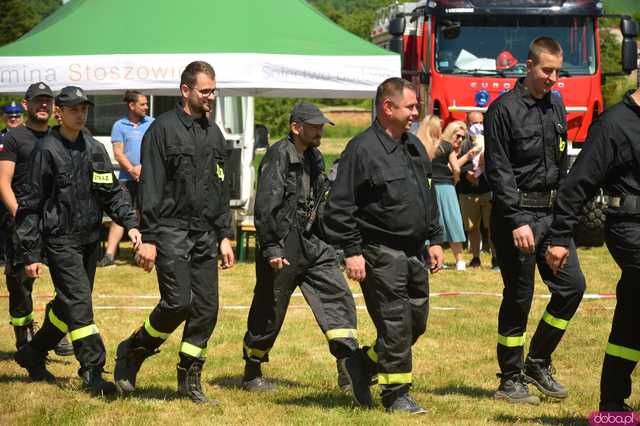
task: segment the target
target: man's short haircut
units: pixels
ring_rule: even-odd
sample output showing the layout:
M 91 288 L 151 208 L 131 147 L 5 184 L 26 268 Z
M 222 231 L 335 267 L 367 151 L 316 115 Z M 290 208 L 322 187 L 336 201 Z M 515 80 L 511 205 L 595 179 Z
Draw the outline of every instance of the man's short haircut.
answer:
M 547 53 L 556 56 L 563 56 L 563 51 L 561 45 L 556 41 L 549 37 L 543 36 L 537 38 L 530 43 L 528 54 L 528 59 L 532 60 L 534 64 L 537 64 L 539 61 L 541 53 Z
M 140 96 L 144 96 L 145 95 L 141 92 L 137 90 L 126 90 L 124 95 L 123 100 L 126 104 L 128 104 L 132 102 L 137 102 Z
M 202 61 L 195 61 L 187 65 L 187 66 L 182 73 L 180 85 L 181 84 L 187 85 L 188 87 L 192 87 L 196 84 L 197 74 L 199 73 L 203 73 L 210 77 L 210 78 L 215 79 L 215 72 L 213 68 L 209 63 Z
M 390 98 L 394 96 L 403 96 L 404 89 L 408 89 L 414 92 L 416 91 L 414 84 L 404 79 L 396 77 L 392 77 L 387 79 L 380 84 L 377 89 L 375 101 L 375 105 L 379 107 L 385 99 Z

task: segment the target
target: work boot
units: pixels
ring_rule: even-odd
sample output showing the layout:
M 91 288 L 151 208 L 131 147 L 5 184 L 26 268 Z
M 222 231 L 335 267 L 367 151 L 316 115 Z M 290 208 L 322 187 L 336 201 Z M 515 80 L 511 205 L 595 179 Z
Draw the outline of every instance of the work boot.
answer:
M 53 382 L 57 379 L 46 369 L 45 363 L 46 357 L 46 353 L 43 353 L 37 350 L 30 344 L 25 344 L 17 351 L 14 357 L 17 363 L 28 371 L 30 379 L 34 381 L 42 381 Z
M 426 414 L 427 410 L 420 406 L 408 393 L 404 393 L 388 403 L 384 404 L 387 412 L 405 412 L 411 414 Z
M 121 393 L 130 393 L 135 390 L 137 373 L 139 372 L 141 366 L 145 359 L 158 353 L 158 350 L 145 348 L 136 343 L 136 338 L 140 332 L 140 328 L 117 346 L 116 361 L 114 372 L 114 377 L 116 385 Z
M 633 412 L 633 408 L 626 404 L 624 400 L 616 401 L 600 402 L 599 407 L 600 412 Z
M 496 374 L 501 379 L 500 384 L 498 389 L 494 395 L 494 399 L 501 399 L 513 403 L 522 403 L 536 405 L 540 404 L 540 400 L 537 396 L 529 394 L 528 387 L 521 374 L 514 374 L 510 375 Z
M 180 396 L 188 398 L 195 403 L 200 404 L 209 404 L 216 405 L 219 403 L 215 400 L 210 400 L 203 392 L 201 384 L 201 376 L 203 361 L 199 360 L 194 360 L 188 368 L 183 367 L 177 363 L 178 393 Z
M 14 332 L 16 340 L 16 348 L 18 350 L 32 340 L 34 334 L 33 323 L 34 322 L 30 322 L 22 326 L 14 326 Z
M 361 350 L 357 350 L 349 357 L 340 359 L 341 367 L 344 373 L 344 377 L 348 380 L 351 390 L 351 394 L 354 401 L 357 405 L 368 408 L 371 408 L 373 405 L 371 393 L 369 388 L 370 380 L 369 376 L 367 372 L 365 355 Z
M 567 390 L 553 378 L 552 374 L 556 373 L 555 372 L 549 360 L 539 359 L 533 359 L 527 356 L 524 369 L 524 378 L 526 382 L 532 384 L 542 393 L 547 396 L 560 399 L 565 399 L 568 395 Z
M 241 386 L 243 390 L 250 392 L 266 392 L 274 390 L 276 388 L 275 384 L 268 381 L 263 378 L 261 368 L 261 363 L 251 362 L 246 362 Z
M 110 396 L 117 393 L 117 389 L 114 383 L 104 380 L 102 376 L 103 371 L 102 368 L 96 367 L 93 367 L 84 369 L 82 367 L 78 372 L 83 381 L 82 385 L 85 390 L 96 396 Z
M 74 355 L 74 348 L 72 344 L 69 340 L 65 334 L 53 349 L 55 354 L 59 356 L 70 356 Z
M 346 372 L 343 367 L 340 359 L 336 359 L 337 375 L 337 380 L 339 389 L 344 393 L 351 393 L 351 385 Z

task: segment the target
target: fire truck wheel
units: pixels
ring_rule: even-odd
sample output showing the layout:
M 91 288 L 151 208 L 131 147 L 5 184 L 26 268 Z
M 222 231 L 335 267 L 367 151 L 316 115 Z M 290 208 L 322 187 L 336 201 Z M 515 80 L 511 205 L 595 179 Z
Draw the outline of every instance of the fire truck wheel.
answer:
M 579 221 L 574 230 L 574 239 L 577 246 L 588 247 L 598 247 L 604 245 L 604 228 L 605 216 L 604 212 L 605 204 L 598 199 L 601 197 L 596 197 L 591 200 L 583 207 Z

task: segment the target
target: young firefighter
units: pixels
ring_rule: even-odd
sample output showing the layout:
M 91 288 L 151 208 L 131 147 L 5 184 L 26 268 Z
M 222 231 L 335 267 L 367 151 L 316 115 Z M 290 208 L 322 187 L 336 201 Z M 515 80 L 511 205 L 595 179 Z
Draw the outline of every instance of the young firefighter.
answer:
M 65 334 L 69 333 L 80 368 L 78 372 L 85 388 L 93 394 L 106 395 L 115 393 L 116 385 L 101 378 L 107 353 L 93 317 L 92 289 L 99 252 L 99 233 L 104 213 L 126 228 L 135 248 L 140 244 L 141 239 L 135 214 L 117 181 L 108 155 L 104 147 L 96 140 L 87 136 L 82 130 L 86 123 L 88 110 L 91 103 L 81 88 L 69 86 L 63 88 L 55 100 L 62 125 L 54 127 L 34 150 L 24 198 L 20 198 L 16 218 L 16 233 L 19 246 L 24 255 L 25 270 L 30 277 L 39 278 L 43 271 L 41 251 L 45 252 L 56 293 L 54 298 L 47 306 L 43 326 L 34 336 L 31 342 L 23 346 L 16 354 L 15 358 L 19 365 L 27 369 L 31 378 L 36 381 L 53 381 L 54 377 L 45 367 L 46 352 L 53 348 Z

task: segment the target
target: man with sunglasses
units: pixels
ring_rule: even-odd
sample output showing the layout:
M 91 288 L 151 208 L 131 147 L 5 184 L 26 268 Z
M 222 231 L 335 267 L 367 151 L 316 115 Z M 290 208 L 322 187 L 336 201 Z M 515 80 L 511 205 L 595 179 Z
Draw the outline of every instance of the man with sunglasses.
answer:
M 139 190 L 142 238 L 143 242 L 136 254 L 137 263 L 149 273 L 156 264 L 161 299 L 142 326 L 118 345 L 115 372 L 116 384 L 124 394 L 135 391 L 137 373 L 144 360 L 155 353 L 157 349 L 181 323 L 185 322 L 177 367 L 178 393 L 196 403 L 216 403 L 207 398 L 201 387 L 201 370 L 206 357 L 207 344 L 216 324 L 218 311 L 218 284 L 217 257 L 218 247 L 222 258 L 222 269 L 234 266 L 234 255 L 229 240 L 231 235 L 228 179 L 225 179 L 225 139 L 216 124 L 207 118 L 207 113 L 211 111 L 216 91 L 215 73 L 210 64 L 200 61 L 189 63 L 182 74 L 180 88 L 182 99 L 176 109 L 160 115 L 150 126 L 143 139 L 141 151 L 142 171 Z
M 371 347 L 362 351 L 371 375 L 377 374 L 383 404 L 387 411 L 420 414 L 427 412 L 408 394 L 412 383 L 412 346 L 426 330 L 429 297 L 428 270 L 436 272 L 441 268 L 443 260 L 442 248 L 438 244 L 442 236 L 435 193 L 431 183 L 431 164 L 423 144 L 409 130 L 412 122 L 418 119 L 418 104 L 415 87 L 408 81 L 398 78 L 389 78 L 378 87 L 375 104 L 377 116 L 372 126 L 350 141 L 342 155 L 323 216 L 328 240 L 344 251 L 346 272 L 349 278 L 360 282 L 367 309 L 376 327 L 377 339 Z M 425 240 L 430 240 L 428 260 L 425 255 Z

